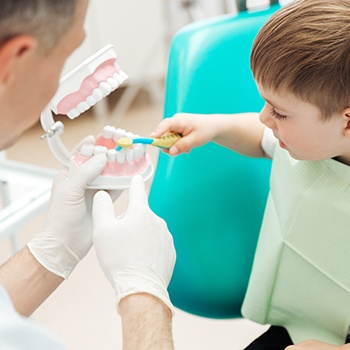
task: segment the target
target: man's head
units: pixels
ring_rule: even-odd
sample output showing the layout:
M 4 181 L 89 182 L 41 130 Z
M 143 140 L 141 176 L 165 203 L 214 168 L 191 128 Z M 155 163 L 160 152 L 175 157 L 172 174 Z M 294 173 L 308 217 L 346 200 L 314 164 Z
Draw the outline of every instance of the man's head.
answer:
M 350 7 L 349 0 L 295 0 L 281 9 L 266 23 L 257 36 L 254 43 L 251 56 L 251 67 L 256 81 L 267 90 L 279 93 L 291 93 L 296 97 L 317 107 L 320 111 L 323 119 L 327 119 L 340 112 L 350 106 Z
M 80 44 L 84 37 L 84 21 L 89 0 L 0 0 L 0 140 L 0 149 L 4 149 L 13 143 L 23 131 L 38 121 L 41 112 L 48 103 L 56 91 L 61 71 L 66 59 Z
M 61 0 L 57 1 L 41 0 L 2 0 L 0 3 L 0 45 L 13 37 L 23 34 L 29 34 L 37 38 L 43 49 L 46 50 L 53 48 L 63 34 L 71 25 L 77 4 L 77 0 Z

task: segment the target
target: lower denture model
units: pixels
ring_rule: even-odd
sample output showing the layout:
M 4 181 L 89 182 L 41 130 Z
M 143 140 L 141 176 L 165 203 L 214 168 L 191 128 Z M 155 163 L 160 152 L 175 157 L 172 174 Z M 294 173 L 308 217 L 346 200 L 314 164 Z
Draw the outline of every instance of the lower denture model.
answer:
M 97 189 L 127 189 L 133 175 L 141 175 L 145 181 L 149 179 L 153 173 L 153 165 L 144 145 L 136 144 L 130 147 L 116 150 L 118 139 L 127 137 L 133 139 L 138 136 L 124 130 L 110 126 L 105 126 L 101 134 L 97 136 L 94 144 L 83 144 L 79 152 L 73 155 L 65 148 L 60 138 L 64 128 L 63 123 L 59 121 L 55 122 L 51 110 L 56 114 L 64 114 L 73 120 L 120 86 L 128 77 L 120 68 L 117 63 L 117 56 L 111 44 L 107 45 L 72 71 L 61 80 L 58 90 L 48 107 L 44 110 L 41 116 L 41 123 L 46 133 L 41 138 L 46 138 L 52 152 L 61 163 L 69 168 L 69 175 L 73 174 L 76 169 L 94 155 L 101 153 L 106 154 L 108 161 L 104 171 L 87 187 Z

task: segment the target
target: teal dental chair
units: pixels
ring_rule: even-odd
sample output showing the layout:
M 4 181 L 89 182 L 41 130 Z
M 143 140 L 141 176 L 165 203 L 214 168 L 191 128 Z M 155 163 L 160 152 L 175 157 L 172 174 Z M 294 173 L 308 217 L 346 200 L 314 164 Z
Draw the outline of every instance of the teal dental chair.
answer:
M 228 318 L 241 317 L 240 310 L 247 286 L 268 192 L 271 161 L 264 159 L 253 159 L 242 156 L 212 142 L 204 146 L 193 149 L 190 153 L 172 157 L 160 152 L 156 171 L 150 192 L 150 206 L 158 215 L 165 219 L 173 236 L 177 253 L 177 261 L 169 289 L 171 299 L 175 306 L 190 313 L 211 318 Z M 266 10 L 248 12 L 244 1 L 239 1 L 238 6 L 240 12 L 236 15 L 228 15 L 200 21 L 187 26 L 177 33 L 171 43 L 166 84 L 164 117 L 170 117 L 179 112 L 212 114 L 217 113 L 235 113 L 253 111 L 259 112 L 263 105 L 252 77 L 249 62 L 251 46 L 254 38 L 261 27 L 280 6 L 274 3 Z

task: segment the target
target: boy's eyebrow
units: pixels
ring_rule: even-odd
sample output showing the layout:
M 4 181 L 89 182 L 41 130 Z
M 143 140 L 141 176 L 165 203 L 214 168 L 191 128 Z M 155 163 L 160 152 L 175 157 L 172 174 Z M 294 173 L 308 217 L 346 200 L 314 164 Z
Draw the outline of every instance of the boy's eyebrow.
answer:
M 283 111 L 285 110 L 282 108 L 280 108 L 271 102 L 267 99 L 263 97 L 263 99 L 267 102 L 273 107 L 278 110 Z

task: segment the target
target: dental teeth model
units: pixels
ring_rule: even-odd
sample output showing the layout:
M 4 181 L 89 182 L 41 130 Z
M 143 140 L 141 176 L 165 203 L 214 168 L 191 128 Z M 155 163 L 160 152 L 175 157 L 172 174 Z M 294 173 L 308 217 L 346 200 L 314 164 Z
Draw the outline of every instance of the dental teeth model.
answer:
M 64 128 L 63 123 L 54 121 L 51 110 L 56 114 L 65 114 L 73 120 L 120 86 L 128 77 L 120 68 L 117 63 L 117 56 L 112 46 L 107 45 L 61 79 L 59 88 L 48 107 L 44 110 L 41 116 L 41 123 L 46 133 L 41 138 L 47 138 L 50 149 L 57 159 L 64 165 L 68 167 L 70 175 L 82 164 L 92 156 L 101 153 L 106 154 L 108 161 L 106 166 L 101 175 L 87 187 L 98 189 L 123 189 L 128 187 L 131 177 L 138 174 L 142 175 L 145 181 L 149 179 L 153 172 L 153 168 L 150 157 L 146 152 L 144 145 L 135 145 L 127 149 L 115 150 L 118 139 L 123 137 L 136 138 L 133 134 L 111 126 L 106 126 L 103 130 L 102 134 L 97 137 L 95 144 L 85 144 L 81 147 L 80 152 L 72 156 L 64 146 L 60 138 Z
M 106 155 L 108 160 L 105 168 L 102 173 L 90 186 L 90 188 L 106 188 L 106 186 L 120 189 L 128 187 L 131 176 L 141 174 L 146 180 L 152 175 L 153 169 L 150 157 L 146 152 L 146 146 L 141 144 L 136 144 L 126 149 L 116 150 L 117 141 L 121 138 L 126 137 L 134 138 L 138 136 L 122 129 L 111 126 L 105 126 L 103 130 L 102 134 L 98 135 L 94 144 L 89 143 L 81 145 L 80 152 L 71 157 L 70 164 L 70 172 L 73 173 L 77 167 L 81 165 L 91 157 L 97 154 L 102 153 Z
M 51 102 L 50 107 L 55 114 L 66 114 L 70 119 L 74 119 L 94 105 L 115 90 L 127 79 L 127 75 L 121 70 L 116 61 L 117 57 L 111 45 L 108 45 L 101 50 L 73 70 L 62 79 L 57 92 Z

